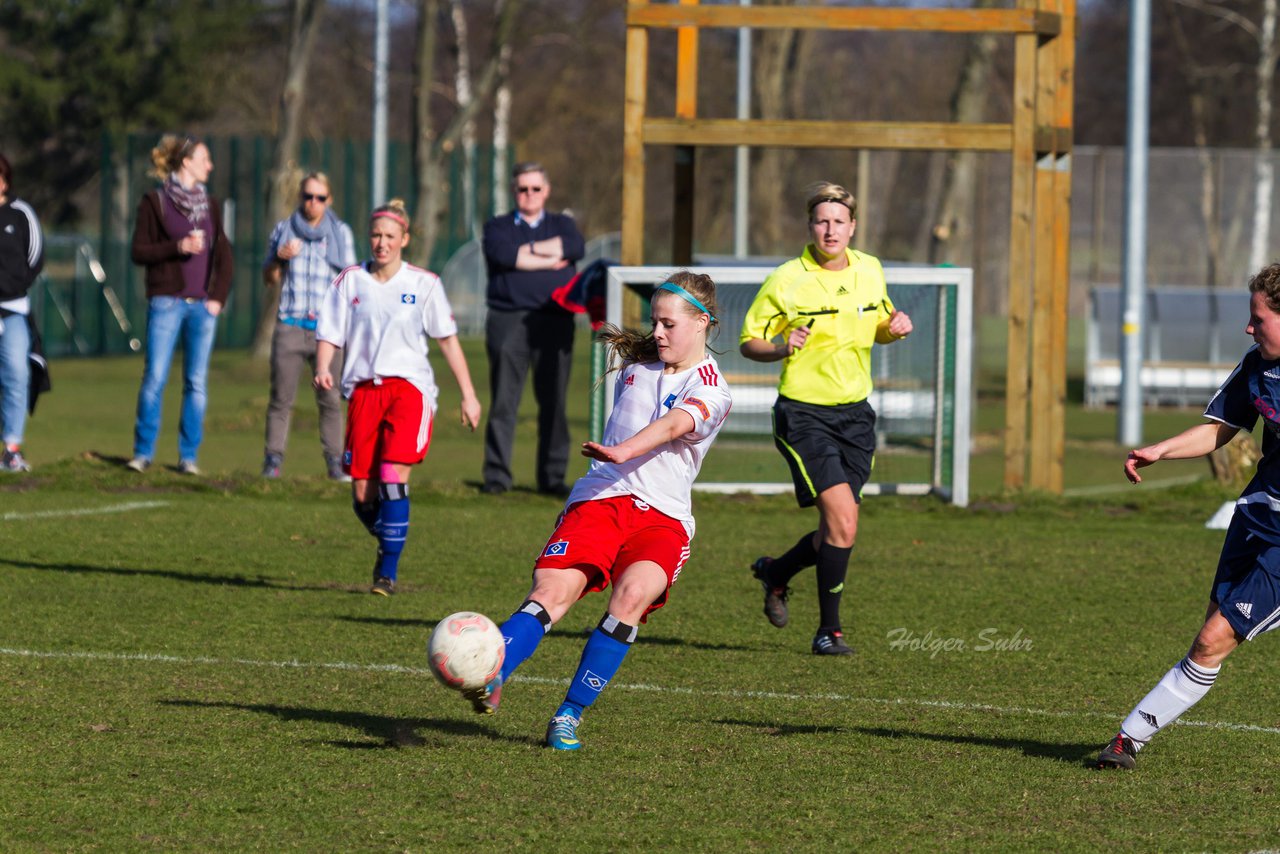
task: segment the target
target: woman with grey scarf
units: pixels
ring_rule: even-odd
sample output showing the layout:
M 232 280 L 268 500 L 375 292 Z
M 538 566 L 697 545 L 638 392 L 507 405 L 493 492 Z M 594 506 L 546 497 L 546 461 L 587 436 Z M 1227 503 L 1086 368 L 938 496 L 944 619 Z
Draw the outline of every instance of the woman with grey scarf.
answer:
M 325 293 L 338 273 L 357 262 L 352 229 L 331 211 L 332 197 L 329 179 L 321 172 L 311 172 L 301 180 L 298 209 L 277 224 L 270 237 L 264 269 L 264 281 L 268 287 L 280 286 L 277 322 L 272 341 L 270 402 L 267 410 L 263 478 L 280 477 L 298 384 L 305 366 L 314 374 L 316 351 L 316 318 Z M 320 419 L 320 437 L 328 476 L 335 480 L 350 481 L 342 469 L 343 427 L 343 406 L 338 389 L 315 390 Z M 341 371 L 340 361 L 333 370 Z

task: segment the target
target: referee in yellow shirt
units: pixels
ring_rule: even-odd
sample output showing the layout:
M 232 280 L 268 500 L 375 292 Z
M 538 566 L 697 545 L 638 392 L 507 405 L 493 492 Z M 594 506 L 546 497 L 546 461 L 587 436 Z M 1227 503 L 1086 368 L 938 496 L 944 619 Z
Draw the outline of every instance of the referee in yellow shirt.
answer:
M 875 413 L 867 400 L 872 388 L 870 357 L 873 343 L 887 344 L 907 336 L 913 329 L 909 316 L 891 305 L 879 259 L 848 248 L 856 226 L 856 201 L 842 186 L 826 182 L 813 186 L 807 205 L 811 241 L 801 256 L 778 267 L 764 282 L 745 318 L 739 345 L 743 356 L 759 362 L 784 361 L 774 413 L 774 440 L 791 470 L 800 507 L 818 506 L 819 528 L 803 535 L 789 551 L 777 558 L 760 557 L 751 568 L 764 587 L 764 613 L 779 629 L 788 623 L 787 599 L 790 579 L 809 566 L 817 567 L 820 624 L 811 647 L 816 655 L 847 655 L 853 652 L 843 639 L 839 608 L 851 550 L 856 538 L 860 492 L 869 477 L 875 448 Z

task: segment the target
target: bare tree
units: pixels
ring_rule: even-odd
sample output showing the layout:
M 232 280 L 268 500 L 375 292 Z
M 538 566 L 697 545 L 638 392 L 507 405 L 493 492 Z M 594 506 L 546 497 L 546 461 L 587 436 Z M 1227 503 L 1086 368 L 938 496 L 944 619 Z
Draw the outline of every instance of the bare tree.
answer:
M 1274 187 L 1273 144 L 1271 132 L 1272 103 L 1276 66 L 1280 58 L 1280 50 L 1276 37 L 1277 7 L 1279 0 L 1261 0 L 1261 22 L 1256 22 L 1238 11 L 1239 0 L 1171 0 L 1177 4 L 1232 24 L 1246 33 L 1257 43 L 1258 53 L 1254 77 L 1255 107 L 1254 214 L 1249 265 L 1250 270 L 1257 270 L 1268 260 L 1271 214 L 1271 203 Z
M 795 98 L 790 95 L 801 82 L 802 75 L 796 73 L 804 42 L 808 40 L 809 30 L 769 29 L 755 34 L 753 86 L 760 117 L 766 119 L 786 118 Z M 790 150 L 766 148 L 758 151 L 752 169 L 753 205 L 759 209 L 782 212 L 790 209 L 791 167 L 796 155 Z M 790 220 L 785 216 L 759 217 L 752 230 L 753 238 L 749 251 L 771 253 L 779 251 L 792 235 L 784 233 L 784 227 Z M 795 5 L 789 0 L 766 0 L 758 5 Z
M 499 3 L 488 58 L 471 91 L 471 101 L 458 105 L 442 129 L 436 129 L 431 110 L 439 28 L 440 0 L 421 0 L 419 8 L 420 19 L 415 118 L 414 159 L 418 185 L 418 195 L 415 217 L 418 233 L 416 256 L 425 262 L 430 256 L 439 234 L 440 217 L 448 190 L 444 166 L 445 158 L 462 136 L 468 123 L 472 122 L 480 108 L 488 101 L 496 85 L 503 47 L 511 41 L 520 0 L 505 0 Z
M 455 94 L 459 109 L 467 110 L 473 98 L 471 82 L 471 61 L 469 45 L 469 29 L 462 0 L 450 0 L 450 13 L 455 32 L 456 58 Z M 472 118 L 464 123 L 461 134 L 462 148 L 463 219 L 468 232 L 474 236 L 478 236 L 480 227 L 475 201 L 476 192 L 475 183 L 476 139 L 475 123 Z
M 305 104 L 308 72 L 319 22 L 325 7 L 325 0 L 294 0 L 286 77 L 280 98 L 279 124 L 273 155 L 271 179 L 267 188 L 266 210 L 273 217 L 281 217 L 286 214 L 290 204 L 292 185 L 296 183 L 296 155 L 300 134 L 302 110 Z M 280 293 L 279 287 L 266 288 L 262 314 L 258 322 L 251 351 L 253 359 L 269 358 Z
M 974 209 L 979 154 L 973 151 L 954 152 L 948 159 L 941 199 L 931 229 L 928 255 L 930 263 L 957 263 L 972 252 L 972 216 Z M 998 40 L 992 33 L 972 36 L 952 98 L 951 121 L 961 123 L 978 123 L 983 121 Z M 977 0 L 974 8 L 997 8 L 1000 4 L 997 0 Z
M 508 191 L 509 167 L 507 156 L 510 139 L 512 96 L 510 82 L 510 70 L 512 46 L 509 41 L 500 46 L 494 106 L 492 142 L 492 173 L 491 182 L 493 210 L 497 212 L 506 212 L 511 204 Z M 506 0 L 498 0 L 499 8 Z

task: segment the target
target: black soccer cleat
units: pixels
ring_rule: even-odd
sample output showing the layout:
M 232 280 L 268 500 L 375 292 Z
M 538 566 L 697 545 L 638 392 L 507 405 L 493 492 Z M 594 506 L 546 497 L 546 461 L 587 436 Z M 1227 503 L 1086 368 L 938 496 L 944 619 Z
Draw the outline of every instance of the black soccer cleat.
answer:
M 816 655 L 852 655 L 855 651 L 845 643 L 842 632 L 838 630 L 824 629 L 819 629 L 812 643 L 812 652 Z
M 1135 768 L 1136 751 L 1133 741 L 1122 732 L 1118 732 L 1110 743 L 1099 754 L 1094 766 L 1099 769 L 1118 769 L 1131 770 Z
M 374 581 L 370 589 L 371 594 L 386 596 L 391 596 L 395 594 L 396 584 L 394 580 L 384 577 L 377 577 Z
M 768 576 L 768 569 L 773 560 L 769 557 L 760 557 L 752 564 L 751 569 L 755 578 L 761 582 L 764 592 L 764 613 L 772 625 L 778 628 L 786 627 L 789 619 L 787 601 L 790 592 L 787 586 L 777 587 L 773 586 Z

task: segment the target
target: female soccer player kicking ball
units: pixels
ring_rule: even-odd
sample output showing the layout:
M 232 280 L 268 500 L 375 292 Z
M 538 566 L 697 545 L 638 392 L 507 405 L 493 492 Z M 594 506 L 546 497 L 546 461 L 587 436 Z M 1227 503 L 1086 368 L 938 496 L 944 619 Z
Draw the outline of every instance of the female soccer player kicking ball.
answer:
M 731 407 L 730 394 L 714 360 L 706 351 L 708 329 L 717 323 L 714 282 L 707 276 L 681 271 L 659 286 L 651 302 L 652 331 L 648 336 L 607 327 L 600 337 L 611 346 L 611 371 L 618 368 L 613 407 L 601 444 L 585 442 L 582 453 L 593 460 L 589 471 L 575 483 L 556 528 L 534 565 L 532 589 L 523 603 L 501 627 L 507 646 L 502 672 L 489 686 L 464 694 L 478 713 L 491 713 L 497 708 L 502 684 L 534 651 L 543 637 L 584 593 L 613 587 L 605 615 L 587 641 L 567 695 L 547 726 L 546 744 L 561 751 L 579 749 L 578 729 L 584 712 L 616 674 L 647 615 L 663 605 L 687 558 L 694 529 L 690 492 L 702 462 Z
M 1203 456 L 1228 443 L 1240 429 L 1251 433 L 1260 413 L 1263 418 L 1262 456 L 1255 475 L 1238 499 L 1210 592 L 1205 620 L 1187 655 L 1177 663 L 1123 721 L 1119 731 L 1095 761 L 1098 768 L 1134 768 L 1136 755 L 1155 734 L 1182 715 L 1212 688 L 1224 659 L 1242 642 L 1280 626 L 1280 469 L 1277 465 L 1280 428 L 1280 264 L 1271 264 L 1250 279 L 1250 317 L 1244 331 L 1256 342 L 1210 401 L 1203 415 L 1211 420 L 1161 442 L 1129 452 L 1124 473 L 1132 483 L 1142 482 L 1137 470 L 1165 459 L 1185 459 Z
M 480 420 L 481 409 L 458 338 L 456 324 L 439 276 L 403 262 L 401 253 L 409 241 L 409 220 L 402 201 L 396 199 L 372 212 L 370 224 L 371 261 L 344 270 L 330 287 L 318 318 L 315 388 L 326 391 L 335 385 L 330 368 L 337 348 L 344 349 L 341 391 L 349 401 L 343 467 L 352 478 L 354 513 L 379 543 L 370 592 L 390 597 L 395 591 L 399 560 L 409 528 L 409 472 L 427 453 L 438 391 L 428 357 L 428 338 L 434 338 L 457 382 L 462 395 L 461 422 L 474 431 Z

